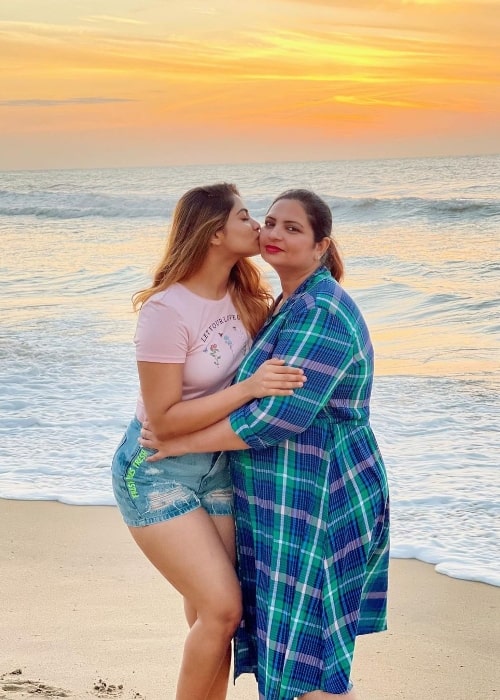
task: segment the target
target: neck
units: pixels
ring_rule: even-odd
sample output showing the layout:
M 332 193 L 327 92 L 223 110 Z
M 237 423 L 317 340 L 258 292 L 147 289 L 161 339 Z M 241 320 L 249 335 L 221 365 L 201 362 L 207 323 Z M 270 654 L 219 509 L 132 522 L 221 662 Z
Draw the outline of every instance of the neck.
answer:
M 276 270 L 280 278 L 282 290 L 283 301 L 293 294 L 298 287 L 319 268 L 319 264 L 313 268 L 304 271 Z
M 230 272 L 236 261 L 223 262 L 220 260 L 215 260 L 208 257 L 200 269 L 181 282 L 186 288 L 199 296 L 213 300 L 220 300 L 227 294 Z

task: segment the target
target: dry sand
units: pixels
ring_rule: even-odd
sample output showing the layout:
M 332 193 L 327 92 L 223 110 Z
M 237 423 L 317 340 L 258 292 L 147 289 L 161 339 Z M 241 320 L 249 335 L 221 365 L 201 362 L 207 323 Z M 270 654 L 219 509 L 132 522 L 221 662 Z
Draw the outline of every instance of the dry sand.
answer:
M 144 558 L 128 534 L 117 509 L 110 507 L 72 507 L 50 502 L 0 501 L 1 546 L 0 551 L 0 700 L 31 698 L 32 696 L 86 699 L 93 697 L 119 697 L 125 700 L 173 700 L 175 681 L 186 630 L 180 597 Z M 389 632 L 360 638 L 356 652 L 353 678 L 361 700 L 500 700 L 500 615 L 500 588 L 456 580 L 435 573 L 432 567 L 413 560 L 392 560 L 391 569 Z M 256 684 L 251 676 L 244 676 L 229 691 L 228 700 L 257 700 Z

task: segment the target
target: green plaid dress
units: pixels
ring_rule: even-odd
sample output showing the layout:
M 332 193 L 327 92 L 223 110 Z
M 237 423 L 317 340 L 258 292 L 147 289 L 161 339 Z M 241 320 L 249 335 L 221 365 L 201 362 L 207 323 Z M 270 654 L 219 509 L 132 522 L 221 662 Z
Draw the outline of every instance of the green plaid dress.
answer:
M 373 373 L 373 353 L 368 330 L 356 305 L 325 268 L 320 268 L 289 297 L 279 312 L 266 323 L 239 369 L 237 380 L 245 379 L 265 360 L 276 356 L 304 369 L 308 382 L 292 396 L 263 398 L 248 404 L 230 415 L 231 427 L 252 449 L 230 453 L 235 495 L 239 571 L 244 601 L 244 617 L 235 639 L 235 676 L 251 671 L 257 676 L 260 698 L 267 700 L 288 700 L 316 689 L 341 695 L 351 688 L 349 677 L 356 636 L 386 629 L 386 603 L 389 548 L 389 515 L 387 482 L 383 462 L 369 423 L 369 404 Z

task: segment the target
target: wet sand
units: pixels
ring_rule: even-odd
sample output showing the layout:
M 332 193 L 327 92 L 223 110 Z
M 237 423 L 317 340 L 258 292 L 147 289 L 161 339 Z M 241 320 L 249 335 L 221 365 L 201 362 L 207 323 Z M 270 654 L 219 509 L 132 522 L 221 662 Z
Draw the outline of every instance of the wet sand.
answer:
M 0 700 L 40 697 L 69 697 L 83 700 L 93 697 L 118 697 L 124 700 L 173 700 L 186 626 L 179 594 L 160 576 L 138 550 L 114 507 L 70 507 L 52 502 L 0 500 L 0 522 L 2 537 L 0 551 L 1 591 L 0 614 Z M 500 697 L 500 674 L 498 660 L 500 653 L 500 588 L 438 575 L 431 566 L 412 560 L 391 560 L 389 632 L 360 638 L 356 651 L 353 678 L 361 700 L 493 700 Z M 230 688 L 227 700 L 257 700 L 256 682 L 247 675 Z

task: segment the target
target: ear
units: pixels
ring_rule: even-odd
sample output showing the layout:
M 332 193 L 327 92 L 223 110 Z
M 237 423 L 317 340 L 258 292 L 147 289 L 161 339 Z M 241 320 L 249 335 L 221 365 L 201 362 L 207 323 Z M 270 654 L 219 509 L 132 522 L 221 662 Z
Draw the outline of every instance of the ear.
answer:
M 224 238 L 224 229 L 220 229 L 214 233 L 210 241 L 210 244 L 213 245 L 220 246 Z
M 330 246 L 332 240 L 328 237 L 324 237 L 320 242 L 316 243 L 316 249 L 318 254 L 320 258 L 324 255 Z

